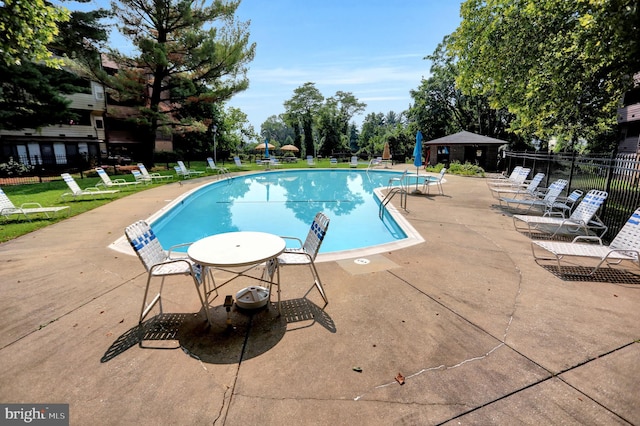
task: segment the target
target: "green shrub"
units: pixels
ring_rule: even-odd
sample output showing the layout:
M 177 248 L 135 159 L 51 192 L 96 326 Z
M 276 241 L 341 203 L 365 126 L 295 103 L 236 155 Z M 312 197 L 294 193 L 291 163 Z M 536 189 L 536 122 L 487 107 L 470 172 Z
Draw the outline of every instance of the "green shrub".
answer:
M 448 166 L 447 172 L 452 174 L 466 176 L 485 176 L 485 172 L 483 168 L 471 163 L 467 162 L 462 164 L 458 161 L 454 161 Z M 437 173 L 441 171 L 444 166 L 444 164 L 439 163 L 434 166 L 429 167 L 425 170 Z

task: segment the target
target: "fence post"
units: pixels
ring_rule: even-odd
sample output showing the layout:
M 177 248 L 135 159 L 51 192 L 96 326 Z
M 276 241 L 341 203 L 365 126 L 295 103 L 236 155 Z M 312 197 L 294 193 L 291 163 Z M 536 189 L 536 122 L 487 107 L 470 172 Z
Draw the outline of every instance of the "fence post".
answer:
M 574 173 L 575 164 L 576 156 L 576 152 L 574 149 L 572 152 L 571 162 L 570 173 L 567 188 L 567 194 L 571 193 L 573 175 Z

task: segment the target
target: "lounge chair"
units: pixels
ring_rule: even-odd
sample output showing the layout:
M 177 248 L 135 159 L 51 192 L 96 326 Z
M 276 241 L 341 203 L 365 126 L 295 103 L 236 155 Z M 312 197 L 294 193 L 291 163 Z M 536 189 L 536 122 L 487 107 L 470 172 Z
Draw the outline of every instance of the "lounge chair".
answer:
M 145 221 L 140 220 L 125 228 L 125 235 L 131 246 L 147 271 L 147 281 L 139 321 L 140 325 L 154 306 L 158 303 L 162 315 L 162 292 L 164 285 L 164 277 L 172 275 L 187 275 L 191 276 L 209 324 L 211 323 L 206 303 L 200 290 L 200 286 L 205 278 L 204 274 L 208 273 L 208 269 L 195 263 L 185 256 L 174 257 L 173 250 L 179 247 L 187 246 L 190 244 L 182 244 L 171 247 L 168 251 L 164 250 L 150 226 Z M 162 282 L 156 295 L 147 303 L 150 284 L 153 277 L 162 277 Z
M 134 187 L 142 182 L 136 181 L 127 181 L 124 179 L 120 178 L 112 180 L 104 170 L 104 169 L 98 167 L 94 169 L 102 180 L 102 185 L 107 188 L 118 187 L 129 187 L 127 188 Z M 101 184 L 96 185 L 99 187 Z
M 204 174 L 206 172 L 202 171 L 198 171 L 191 169 L 187 168 L 182 160 L 178 160 L 177 163 L 181 170 L 183 176 L 188 177 Z
M 358 166 L 358 157 L 356 156 L 352 156 L 350 160 L 349 167 L 353 168 L 357 168 Z
M 243 165 L 239 157 L 238 156 L 234 156 L 234 162 L 236 166 L 236 167 L 241 168 L 246 168 L 245 165 Z
M 270 157 L 268 166 L 274 168 L 280 168 L 282 167 L 282 163 L 276 158 L 274 157 Z
M 551 210 L 553 205 L 568 183 L 568 181 L 563 179 L 558 179 L 551 184 L 545 193 L 544 198 L 534 197 L 525 198 L 507 197 L 500 197 L 499 200 L 501 206 L 511 210 L 518 209 L 526 209 L 525 214 L 534 209 L 538 209 L 543 213 Z
M 425 177 L 423 184 L 423 192 L 429 193 L 429 189 L 431 185 L 435 185 L 438 189 L 440 195 L 444 195 L 442 183 L 443 178 L 447 170 L 446 168 L 442 168 L 438 176 L 434 178 L 430 176 Z
M 131 170 L 132 175 L 133 175 L 136 182 L 144 183 L 145 185 L 151 183 L 152 183 L 152 179 L 148 177 L 146 177 L 138 170 Z
M 18 216 L 23 215 L 27 220 L 31 221 L 30 215 L 44 214 L 46 218 L 50 218 L 49 213 L 56 215 L 62 211 L 66 211 L 67 215 L 69 214 L 69 206 L 43 207 L 40 203 L 32 202 L 22 203 L 19 207 L 15 206 L 0 187 L 0 216 L 4 217 L 5 220 L 14 215 Z
M 145 179 L 151 179 L 151 181 L 173 180 L 173 176 L 171 175 L 160 175 L 162 174 L 156 172 L 150 173 L 148 171 L 143 163 L 138 163 L 137 166 L 140 171 Z
M 499 198 L 503 196 L 515 198 L 524 197 L 537 197 L 540 192 L 539 187 L 546 174 L 542 173 L 537 173 L 532 180 L 528 183 L 526 187 L 491 186 L 489 187 L 494 197 Z
M 495 181 L 491 183 L 487 183 L 490 189 L 497 188 L 503 188 L 507 187 L 516 188 L 523 187 L 527 185 L 526 179 L 530 172 L 530 168 L 520 168 L 516 176 L 512 180 L 511 178 L 499 181 Z
M 486 183 L 489 185 L 493 184 L 493 183 L 509 181 L 509 180 L 513 181 L 518 175 L 523 167 L 521 166 L 516 166 L 512 171 L 509 176 L 504 176 L 493 178 L 487 179 Z
M 325 303 L 329 303 L 314 262 L 327 231 L 329 225 L 330 219 L 322 213 L 318 212 L 315 217 L 304 243 L 298 237 L 288 237 L 284 236 L 281 238 L 296 241 L 299 247 L 287 248 L 277 259 L 277 266 L 306 265 L 310 267 L 313 277 L 315 286 L 320 293 Z M 271 282 L 276 265 L 272 263 L 265 268 L 266 279 L 267 277 Z M 278 290 L 278 302 L 280 302 L 280 293 Z
M 315 167 L 316 165 L 315 161 L 314 160 L 313 156 L 309 155 L 306 158 L 308 168 L 309 167 Z
M 205 168 L 210 169 L 210 170 L 219 174 L 225 174 L 230 173 L 228 169 L 224 167 L 217 166 L 214 161 L 213 158 L 209 157 L 207 159 L 208 166 Z
M 530 237 L 534 236 L 534 230 L 536 236 L 548 236 L 548 238 L 552 238 L 559 234 L 576 234 L 583 231 L 585 235 L 590 235 L 590 232 L 595 232 L 600 237 L 606 232 L 607 226 L 595 215 L 608 196 L 607 192 L 596 190 L 591 190 L 586 195 L 570 216 L 569 218 L 564 218 L 545 216 L 513 215 L 515 230 L 522 231 L 526 231 Z
M 338 166 L 338 162 L 336 158 L 332 157 L 330 159 L 330 167 L 336 167 Z
M 90 197 L 95 198 L 100 195 L 111 195 L 119 192 L 119 190 L 100 190 L 97 186 L 81 189 L 75 180 L 69 173 L 64 173 L 60 175 L 67 184 L 71 191 L 71 192 L 62 193 L 61 198 L 65 199 L 63 198 L 70 196 L 76 199 L 83 197 Z
M 562 275 L 561 261 L 566 257 L 596 259 L 598 262 L 588 274 L 569 274 L 573 275 L 583 275 L 592 276 L 603 264 L 612 265 L 617 265 L 625 261 L 631 262 L 640 268 L 640 209 L 637 209 L 608 246 L 604 245 L 600 237 L 588 236 L 578 236 L 571 242 L 543 241 L 532 241 L 532 251 L 536 262 L 543 260 L 553 260 L 557 262 L 558 274 Z M 544 250 L 542 256 L 540 249 Z

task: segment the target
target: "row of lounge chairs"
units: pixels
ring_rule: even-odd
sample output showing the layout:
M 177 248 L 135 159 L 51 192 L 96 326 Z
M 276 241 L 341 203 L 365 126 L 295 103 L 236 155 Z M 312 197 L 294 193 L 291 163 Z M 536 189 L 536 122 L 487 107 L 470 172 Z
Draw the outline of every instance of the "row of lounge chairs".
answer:
M 539 173 L 530 182 L 525 181 L 530 169 L 518 167 L 508 177 L 487 181 L 488 185 L 494 196 L 499 199 L 501 207 L 512 212 L 525 208 L 525 214 L 513 214 L 514 228 L 532 238 L 531 247 L 534 258 L 537 263 L 553 261 L 559 275 L 583 275 L 592 276 L 604 265 L 612 266 L 628 260 L 640 269 L 640 208 L 634 212 L 609 245 L 604 244 L 603 237 L 608 228 L 597 215 L 608 196 L 608 192 L 592 189 L 583 196 L 582 190 L 575 190 L 567 197 L 559 197 L 567 184 L 566 180 L 558 179 L 547 188 L 538 188 L 545 176 Z M 563 272 L 563 262 L 571 258 L 596 259 L 596 265 L 587 268 L 587 272 L 579 272 L 583 268 L 573 268 L 571 274 Z

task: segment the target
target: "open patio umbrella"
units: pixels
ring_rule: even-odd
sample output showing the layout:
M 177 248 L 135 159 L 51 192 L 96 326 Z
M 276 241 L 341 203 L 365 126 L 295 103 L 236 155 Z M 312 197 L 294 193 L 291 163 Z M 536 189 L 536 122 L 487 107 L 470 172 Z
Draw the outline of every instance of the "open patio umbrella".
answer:
M 291 144 L 286 144 L 288 145 L 285 145 L 280 148 L 282 151 L 286 151 L 299 152 L 299 150 L 296 146 Z
M 258 144 L 254 149 L 258 150 L 262 150 L 275 149 L 275 146 L 265 141 L 265 143 L 263 144 Z
M 422 165 L 422 135 L 419 130 L 416 134 L 416 143 L 413 154 L 414 156 L 414 165 L 417 167 L 416 174 L 417 176 L 419 172 L 419 169 Z M 416 188 L 414 193 L 419 193 L 418 186 L 418 179 L 416 175 Z

